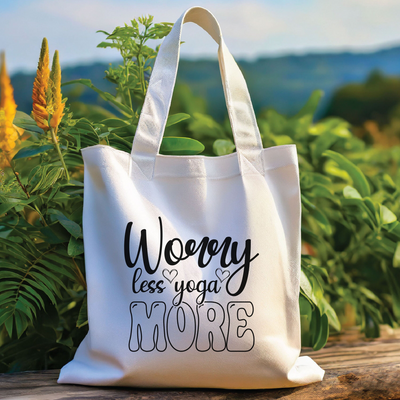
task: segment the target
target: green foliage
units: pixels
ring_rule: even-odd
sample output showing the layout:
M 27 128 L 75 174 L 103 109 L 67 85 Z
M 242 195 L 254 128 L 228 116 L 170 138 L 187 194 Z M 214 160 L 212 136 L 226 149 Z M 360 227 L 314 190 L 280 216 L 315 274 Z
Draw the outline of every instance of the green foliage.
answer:
M 322 316 L 326 315 L 330 327 L 335 331 L 341 330 L 339 320 L 345 324 L 359 324 L 367 337 L 379 337 L 379 324 L 386 323 L 396 327 L 399 322 L 399 277 L 397 244 L 400 238 L 400 227 L 397 217 L 399 213 L 398 159 L 395 154 L 400 149 L 380 150 L 369 148 L 352 134 L 348 123 L 338 118 L 329 118 L 313 124 L 310 116 L 316 106 L 309 107 L 318 95 L 313 94 L 304 109 L 292 118 L 286 118 L 270 109 L 258 117 L 264 145 L 295 143 L 298 149 L 302 198 L 302 229 L 303 253 L 308 254 L 307 263 L 311 264 L 315 278 L 310 279 L 310 272 L 303 259 L 301 285 L 303 294 L 318 311 L 310 321 L 310 308 L 301 300 L 303 342 L 318 348 L 325 334 L 325 327 L 317 328 L 312 323 L 325 325 Z M 310 281 L 310 285 L 305 281 L 304 274 Z M 310 286 L 315 299 L 310 295 Z
M 124 27 L 118 27 L 110 34 L 104 31 L 98 31 L 107 35 L 106 42 L 99 43 L 98 47 L 105 48 L 109 47 L 117 49 L 120 53 L 123 59 L 123 64 L 117 68 L 111 67 L 106 73 L 106 79 L 117 85 L 117 91 L 122 103 L 127 104 L 132 106 L 132 100 L 135 96 L 142 102 L 146 93 L 148 84 L 144 76 L 151 74 L 152 64 L 157 54 L 158 48 L 155 50 L 144 44 L 150 39 L 161 39 L 169 33 L 173 24 L 169 23 L 163 23 L 153 24 L 153 16 L 147 17 L 141 17 L 137 20 L 132 20 L 130 26 L 126 24 Z M 140 31 L 140 24 L 144 29 Z
M 99 144 L 108 145 L 126 152 L 130 151 L 153 63 L 157 52 L 145 44 L 149 40 L 163 38 L 169 31 L 172 24 L 153 24 L 151 17 L 131 21 L 131 25 L 117 28 L 98 46 L 115 48 L 122 55 L 123 65 L 109 67 L 105 77 L 116 85 L 116 95 L 99 90 L 87 79 L 79 79 L 66 84 L 81 84 L 94 90 L 116 110 L 114 114 L 99 107 L 95 108 L 82 104 L 67 110 L 58 132 L 61 151 L 70 175 L 69 181 L 64 178 L 60 158 L 46 135 L 28 115 L 18 112 L 14 123 L 25 130 L 24 137 L 12 162 L 13 167 L 5 170 L 0 181 L 0 371 L 17 371 L 29 369 L 59 368 L 70 359 L 87 331 L 87 310 L 82 231 L 83 185 L 83 165 L 80 149 Z M 322 93 L 316 90 L 302 109 L 291 119 L 270 109 L 257 115 L 264 147 L 293 143 L 297 145 L 300 169 L 303 253 L 302 257 L 300 305 L 303 345 L 318 349 L 324 346 L 330 333 L 341 331 L 341 325 L 358 323 L 368 338 L 378 336 L 381 322 L 397 327 L 400 320 L 400 225 L 397 219 L 399 215 L 400 177 L 398 170 L 400 159 L 398 148 L 379 150 L 368 147 L 352 134 L 349 123 L 340 118 L 329 118 L 313 124 L 313 117 Z M 184 85 L 175 89 L 172 109 L 179 112 L 169 116 L 161 151 L 165 154 L 185 154 L 224 155 L 236 151 L 228 119 L 222 125 L 207 114 L 204 100 L 195 97 Z

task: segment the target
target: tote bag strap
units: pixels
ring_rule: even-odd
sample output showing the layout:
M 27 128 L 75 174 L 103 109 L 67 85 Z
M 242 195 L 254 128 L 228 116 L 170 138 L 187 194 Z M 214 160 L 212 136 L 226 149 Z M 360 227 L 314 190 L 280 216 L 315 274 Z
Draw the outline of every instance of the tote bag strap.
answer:
M 204 29 L 219 45 L 218 56 L 226 103 L 236 147 L 239 157 L 245 157 L 259 172 L 263 173 L 261 154 L 263 147 L 250 97 L 245 80 L 238 66 L 224 43 L 220 27 L 217 21 L 211 12 L 201 7 L 192 7 L 182 14 L 162 43 L 152 72 L 144 103 L 139 120 L 133 143 L 131 155 L 134 160 L 148 179 L 152 179 L 154 172 L 156 156 L 159 152 L 167 120 L 176 79 L 179 57 L 182 27 L 184 23 L 189 22 L 195 23 Z

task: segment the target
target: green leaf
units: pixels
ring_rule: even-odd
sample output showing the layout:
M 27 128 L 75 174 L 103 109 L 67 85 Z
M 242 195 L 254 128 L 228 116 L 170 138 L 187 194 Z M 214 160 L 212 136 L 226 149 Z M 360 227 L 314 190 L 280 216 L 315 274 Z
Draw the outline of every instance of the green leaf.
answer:
M 136 126 L 130 125 L 125 125 L 121 127 L 109 128 L 109 132 L 112 133 L 119 135 L 120 137 L 123 136 L 124 133 L 128 134 L 130 138 L 135 134 L 136 130 Z M 105 134 L 101 134 L 100 137 L 104 137 L 102 136 L 106 134 L 106 132 L 103 133 Z
M 188 119 L 192 117 L 188 114 L 182 113 L 178 113 L 176 114 L 170 115 L 168 118 L 166 126 L 167 127 L 171 126 L 180 122 Z
M 77 239 L 73 236 L 71 236 L 68 246 L 68 253 L 71 257 L 75 257 L 83 253 L 84 251 L 84 247 L 83 242 L 81 239 Z
M 2 326 L 6 321 L 7 320 L 11 317 L 12 319 L 13 310 L 9 308 L 5 309 L 0 309 L 0 326 Z
M 40 146 L 33 146 L 25 147 L 21 149 L 17 152 L 13 158 L 13 160 L 31 157 L 38 155 L 49 150 L 54 149 L 54 145 L 44 145 Z
M 301 289 L 307 297 L 315 303 L 317 302 L 317 301 L 313 292 L 313 289 L 311 283 L 308 278 L 308 277 L 305 272 L 301 268 L 300 275 L 300 285 Z
M 42 308 L 41 305 L 41 304 L 36 297 L 25 291 L 23 293 L 21 290 L 20 295 L 20 299 L 26 301 L 27 303 L 28 299 L 33 301 L 33 302 L 37 307 L 38 309 Z M 37 310 L 33 309 L 35 311 L 34 313 L 36 317 L 36 311 Z M 26 300 L 24 299 L 27 298 Z
M 111 34 L 103 30 L 97 30 L 96 33 L 103 33 L 108 36 Z
M 204 145 L 198 141 L 190 138 L 176 137 L 164 137 L 161 144 L 160 153 L 167 155 L 193 155 L 198 154 L 204 151 Z
M 332 233 L 332 229 L 328 219 L 327 218 L 323 212 L 318 209 L 314 209 L 309 211 L 310 214 L 315 220 L 320 227 L 327 235 L 331 235 Z
M 125 127 L 129 125 L 129 123 L 121 119 L 117 118 L 107 118 L 109 119 L 102 120 L 100 123 L 110 128 Z
M 312 264 L 308 261 L 305 262 L 303 261 L 306 256 L 304 255 L 302 255 L 302 268 L 307 269 L 314 275 L 317 276 L 322 276 L 329 280 L 329 276 L 327 271 L 326 268 Z
M 382 261 L 381 265 L 385 276 L 388 287 L 392 297 L 392 306 L 394 315 L 399 322 L 400 319 L 400 286 L 395 277 L 393 269 L 387 265 L 385 261 Z
M 227 139 L 217 139 L 213 144 L 213 150 L 216 155 L 219 156 L 225 155 L 233 153 L 235 149 L 235 145 L 231 140 Z
M 86 295 L 81 306 L 76 324 L 77 327 L 80 328 L 84 326 L 88 323 L 87 308 L 87 298 Z
M 370 198 L 371 197 L 365 197 L 363 200 L 363 202 L 368 210 L 369 210 L 370 214 L 374 216 L 375 219 L 373 220 L 377 222 L 379 218 L 379 216 L 377 212 L 377 210 L 374 204 Z
M 8 334 L 11 339 L 12 336 L 14 324 L 13 323 L 14 320 L 13 315 L 11 315 L 5 320 L 4 324 L 6 328 Z
M 326 314 L 322 314 L 320 317 L 319 324 L 317 325 L 317 329 L 316 331 L 318 332 L 315 339 L 314 338 L 313 350 L 317 351 L 323 348 L 327 342 L 329 335 L 329 323 L 328 318 Z
M 325 132 L 316 138 L 310 145 L 311 153 L 313 158 L 316 163 L 318 160 L 325 151 L 333 146 L 339 139 L 339 137 L 328 131 L 329 132 Z
M 299 298 L 300 311 L 301 327 L 301 343 L 302 347 L 312 347 L 312 336 L 310 331 L 310 327 L 312 319 L 313 310 L 313 306 L 308 299 L 301 294 Z
M 80 226 L 76 223 L 66 218 L 65 219 L 61 218 L 58 218 L 58 219 L 60 223 L 73 237 L 78 238 L 82 237 L 82 231 Z
M 304 116 L 309 115 L 313 115 L 314 114 L 322 96 L 323 96 L 323 91 L 319 90 L 314 90 L 304 106 L 302 108 L 293 118 L 294 119 L 298 119 L 303 117 Z
M 340 204 L 340 201 L 338 197 L 331 192 L 333 191 L 330 190 L 325 186 L 319 184 L 315 184 L 312 188 L 309 194 L 310 196 L 330 199 L 332 201 L 337 204 Z
M 380 205 L 380 214 L 381 220 L 383 224 L 389 224 L 394 222 L 397 221 L 397 218 L 395 214 L 385 206 L 384 205 Z
M 82 236 L 82 230 L 80 226 L 76 223 L 65 216 L 61 211 L 53 209 L 49 209 L 47 214 L 51 214 L 56 216 L 56 218 L 59 222 L 73 237 L 77 238 L 81 238 Z
M 4 204 L 0 204 L 0 216 L 1 216 L 16 206 L 16 204 L 14 203 L 2 203 Z
M 332 182 L 330 178 L 319 173 L 304 171 L 300 171 L 301 181 L 301 188 L 304 189 L 313 187 L 313 186 L 318 184 L 323 186 L 330 187 L 332 186 Z
M 44 131 L 40 128 L 37 125 L 34 119 L 29 116 L 29 115 L 21 111 L 16 111 L 16 114 L 14 118 L 13 123 L 17 126 L 28 131 L 33 132 L 37 134 L 44 134 Z
M 41 295 L 30 286 L 28 285 L 23 288 L 28 292 L 29 292 L 31 296 L 33 296 L 37 300 L 39 301 L 42 308 L 44 309 L 45 307 L 45 305 Z
M 329 323 L 337 332 L 341 332 L 341 324 L 337 315 L 334 309 L 333 308 L 327 301 L 323 296 L 319 301 L 318 305 L 320 306 L 321 313 L 323 313 L 327 315 Z
M 359 207 L 361 211 L 361 216 L 362 218 L 370 227 L 373 230 L 377 224 L 377 222 L 376 213 L 372 213 L 369 207 L 367 207 L 365 200 L 367 199 L 362 200 L 353 198 L 343 198 L 340 203 L 344 206 L 348 206 Z
M 53 167 L 48 169 L 44 170 L 41 171 L 41 177 L 39 181 L 35 187 L 29 192 L 33 193 L 39 191 L 43 193 L 47 191 L 50 187 L 54 186 L 58 179 L 62 177 L 64 169 L 61 167 Z
M 54 225 L 50 227 L 48 226 L 42 227 L 41 226 L 40 231 L 43 235 L 46 242 L 50 244 L 57 244 L 65 242 L 69 240 L 69 237 L 67 238 L 62 237 L 67 235 L 66 234 L 63 228 L 62 230 L 61 235 L 58 229 L 57 230 L 56 225 Z
M 398 268 L 400 267 L 400 242 L 397 242 L 396 250 L 393 257 L 393 267 Z
M 351 162 L 347 158 L 340 154 L 331 150 L 328 150 L 323 153 L 324 156 L 328 157 L 334 161 L 338 164 L 340 168 L 347 172 L 353 181 L 353 185 L 355 189 L 359 192 L 362 197 L 370 196 L 370 188 L 367 180 L 365 176 L 358 167 Z
M 380 324 L 382 320 L 382 319 L 378 310 L 374 308 L 367 303 L 365 303 L 364 306 L 364 317 L 365 315 L 364 328 L 365 334 L 367 338 L 379 338 L 380 336 Z
M 301 195 L 301 199 L 302 203 L 306 208 L 308 211 L 310 216 L 314 218 L 315 221 L 320 227 L 327 235 L 331 235 L 332 231 L 331 225 L 330 225 L 329 221 L 323 212 L 321 211 L 313 204 L 302 194 Z
M 365 295 L 368 299 L 372 300 L 381 306 L 382 302 L 372 291 L 367 288 L 363 286 L 359 286 L 358 288 L 361 293 Z
M 362 199 L 362 198 L 358 191 L 354 188 L 350 186 L 346 186 L 343 190 L 343 194 L 345 198 L 350 199 Z
M 98 48 L 105 48 L 109 47 L 113 48 L 117 48 L 119 47 L 118 44 L 109 42 L 102 42 L 97 45 Z
M 57 256 L 54 254 L 47 253 L 44 258 L 42 258 L 40 262 L 48 268 L 52 272 L 56 273 L 60 276 L 65 276 L 69 278 L 73 281 L 75 281 L 75 274 L 71 272 L 72 267 L 72 263 L 69 259 L 69 263 L 65 262 L 62 258 Z
M 283 135 L 274 135 L 270 134 L 270 136 L 276 145 L 279 146 L 289 144 L 293 144 L 294 142 L 293 138 L 289 137 L 291 136 Z
M 16 327 L 17 334 L 18 340 L 27 328 L 28 326 L 28 321 L 26 316 L 21 312 L 17 310 L 16 311 L 14 315 Z

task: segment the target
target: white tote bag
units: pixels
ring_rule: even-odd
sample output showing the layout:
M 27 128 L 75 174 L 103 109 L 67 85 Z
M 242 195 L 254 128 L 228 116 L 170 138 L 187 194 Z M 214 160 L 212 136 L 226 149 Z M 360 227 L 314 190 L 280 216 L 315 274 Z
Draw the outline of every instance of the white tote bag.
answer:
M 83 223 L 88 299 L 89 332 L 79 347 L 73 360 L 62 368 L 58 383 L 152 387 L 196 387 L 246 389 L 292 387 L 322 380 L 324 371 L 308 357 L 300 357 L 299 275 L 300 271 L 300 222 L 301 212 L 297 155 L 295 144 L 263 149 L 250 98 L 243 76 L 223 41 L 219 25 L 211 12 L 195 6 L 184 13 L 164 40 L 155 64 L 133 145 L 131 154 L 103 145 L 96 145 L 82 150 L 85 165 Z M 226 101 L 237 152 L 222 157 L 188 156 L 166 156 L 159 153 L 176 77 L 182 26 L 186 22 L 194 22 L 207 31 L 219 45 L 219 61 Z

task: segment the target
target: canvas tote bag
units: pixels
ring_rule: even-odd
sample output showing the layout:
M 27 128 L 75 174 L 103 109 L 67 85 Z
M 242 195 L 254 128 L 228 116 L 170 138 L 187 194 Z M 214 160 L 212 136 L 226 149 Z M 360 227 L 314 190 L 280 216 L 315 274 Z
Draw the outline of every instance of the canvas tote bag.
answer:
M 220 28 L 214 16 L 204 8 L 194 7 L 186 11 L 177 21 L 161 46 L 154 68 L 130 154 L 105 145 L 96 145 L 82 150 L 84 161 L 84 193 L 83 226 L 88 298 L 89 332 L 79 347 L 73 360 L 61 369 L 58 383 L 152 387 L 196 387 L 246 389 L 292 387 L 322 380 L 324 371 L 308 357 L 300 357 L 299 275 L 300 271 L 300 198 L 297 154 L 295 144 L 263 149 L 245 80 L 223 41 Z M 194 22 L 207 31 L 219 45 L 218 55 L 225 96 L 237 152 L 221 157 L 159 155 L 159 150 L 168 114 L 176 77 L 182 26 L 186 22 Z

